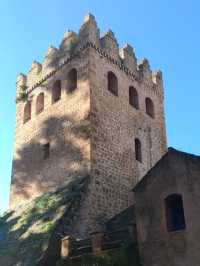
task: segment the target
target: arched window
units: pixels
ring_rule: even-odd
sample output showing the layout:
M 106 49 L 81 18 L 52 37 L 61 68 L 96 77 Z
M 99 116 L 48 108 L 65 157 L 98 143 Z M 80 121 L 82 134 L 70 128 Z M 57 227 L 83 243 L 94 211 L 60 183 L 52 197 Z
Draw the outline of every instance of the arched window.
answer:
M 146 112 L 150 117 L 154 118 L 155 114 L 154 113 L 154 106 L 153 102 L 150 98 L 146 98 L 145 100 L 146 108 Z
M 53 86 L 52 93 L 52 103 L 54 103 L 58 101 L 59 99 L 60 101 L 61 95 L 61 82 L 62 81 L 59 80 L 55 81 L 55 82 Z
M 25 104 L 24 111 L 23 123 L 25 123 L 31 119 L 31 102 L 29 101 Z
M 129 89 L 129 104 L 134 107 L 134 108 L 139 109 L 139 100 L 137 91 L 134 87 L 130 86 Z
M 44 93 L 40 93 L 37 97 L 36 102 L 36 114 L 37 114 L 41 113 L 44 109 Z
M 185 220 L 183 203 L 182 196 L 179 194 L 171 194 L 173 195 L 169 195 L 165 200 L 165 212 L 166 218 L 167 230 L 170 232 L 180 230 L 182 230 L 186 228 Z
M 108 84 L 108 90 L 116 96 L 118 96 L 118 82 L 117 78 L 114 73 L 110 71 L 110 73 L 109 71 L 107 76 Z
M 137 161 L 142 162 L 142 154 L 141 143 L 139 139 L 137 137 L 135 140 L 135 158 Z
M 69 72 L 67 77 L 68 89 L 69 92 L 73 92 L 77 87 L 77 71 L 74 67 L 74 69 L 71 69 Z

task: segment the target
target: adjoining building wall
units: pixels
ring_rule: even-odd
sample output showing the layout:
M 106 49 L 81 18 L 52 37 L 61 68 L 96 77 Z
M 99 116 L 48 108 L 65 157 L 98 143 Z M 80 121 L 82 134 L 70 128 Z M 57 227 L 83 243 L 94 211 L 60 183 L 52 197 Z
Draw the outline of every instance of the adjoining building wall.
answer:
M 196 266 L 200 265 L 200 258 L 199 254 L 200 248 L 199 242 L 200 238 L 199 214 L 200 204 L 199 200 L 200 194 L 199 190 L 200 184 L 199 173 L 200 175 L 200 157 L 187 154 L 170 149 L 168 153 L 159 162 L 145 177 L 141 184 L 137 185 L 135 191 L 135 214 L 137 227 L 138 239 L 141 257 L 144 266 L 153 266 L 157 265 L 162 266 Z M 183 212 L 185 220 L 185 227 L 181 224 L 182 229 L 176 229 L 169 231 L 167 225 L 167 221 L 165 199 L 173 194 L 181 196 L 183 203 Z M 175 216 L 180 218 L 180 208 Z M 175 220 L 179 223 L 178 218 Z

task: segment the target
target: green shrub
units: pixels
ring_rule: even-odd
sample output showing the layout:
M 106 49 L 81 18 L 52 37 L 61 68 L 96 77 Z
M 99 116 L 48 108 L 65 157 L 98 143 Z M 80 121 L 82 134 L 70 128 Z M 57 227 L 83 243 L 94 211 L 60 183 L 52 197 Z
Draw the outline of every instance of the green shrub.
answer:
M 27 90 L 27 86 L 23 85 L 20 86 L 19 97 L 17 98 L 17 102 L 20 101 L 26 101 L 28 97 Z

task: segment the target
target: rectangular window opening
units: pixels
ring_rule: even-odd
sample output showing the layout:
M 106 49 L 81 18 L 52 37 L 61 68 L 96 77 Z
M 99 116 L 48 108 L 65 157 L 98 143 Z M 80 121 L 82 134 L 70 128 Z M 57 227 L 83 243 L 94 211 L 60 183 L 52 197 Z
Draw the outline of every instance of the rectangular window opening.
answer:
M 50 143 L 47 143 L 43 145 L 43 159 L 46 159 L 50 157 Z

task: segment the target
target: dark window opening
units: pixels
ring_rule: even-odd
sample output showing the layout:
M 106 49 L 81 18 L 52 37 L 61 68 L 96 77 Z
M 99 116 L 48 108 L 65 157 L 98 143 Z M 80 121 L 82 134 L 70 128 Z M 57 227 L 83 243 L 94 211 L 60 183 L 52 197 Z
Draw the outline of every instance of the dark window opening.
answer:
M 24 112 L 23 123 L 25 123 L 31 119 L 31 102 L 29 102 L 31 101 L 27 102 L 24 108 Z
M 134 107 L 134 108 L 139 109 L 139 100 L 137 91 L 134 87 L 130 86 L 129 89 L 129 104 Z
M 36 103 L 36 114 L 37 114 L 41 113 L 44 109 L 44 93 L 40 93 L 37 98 Z
M 165 199 L 165 210 L 166 218 L 167 228 L 169 232 L 181 230 L 184 230 L 186 227 L 185 220 L 183 203 L 182 196 L 178 194 L 174 194 L 169 196 Z
M 142 162 L 142 155 L 141 144 L 140 140 L 136 138 L 135 141 L 135 159 L 140 162 Z
M 58 80 L 54 83 L 52 91 L 52 103 L 54 103 L 60 100 L 61 96 L 61 82 L 62 81 Z
M 67 82 L 68 84 L 68 90 L 69 92 L 73 92 L 77 87 L 77 70 L 75 69 L 71 69 L 68 74 Z
M 43 159 L 46 159 L 50 157 L 50 145 L 51 144 L 47 143 L 43 145 Z
M 153 102 L 150 98 L 146 98 L 145 100 L 146 108 L 146 112 L 150 117 L 154 118 L 155 114 L 154 113 L 154 106 Z
M 107 75 L 108 83 L 108 90 L 116 96 L 118 96 L 118 82 L 117 78 L 113 72 L 108 72 L 108 77 Z

